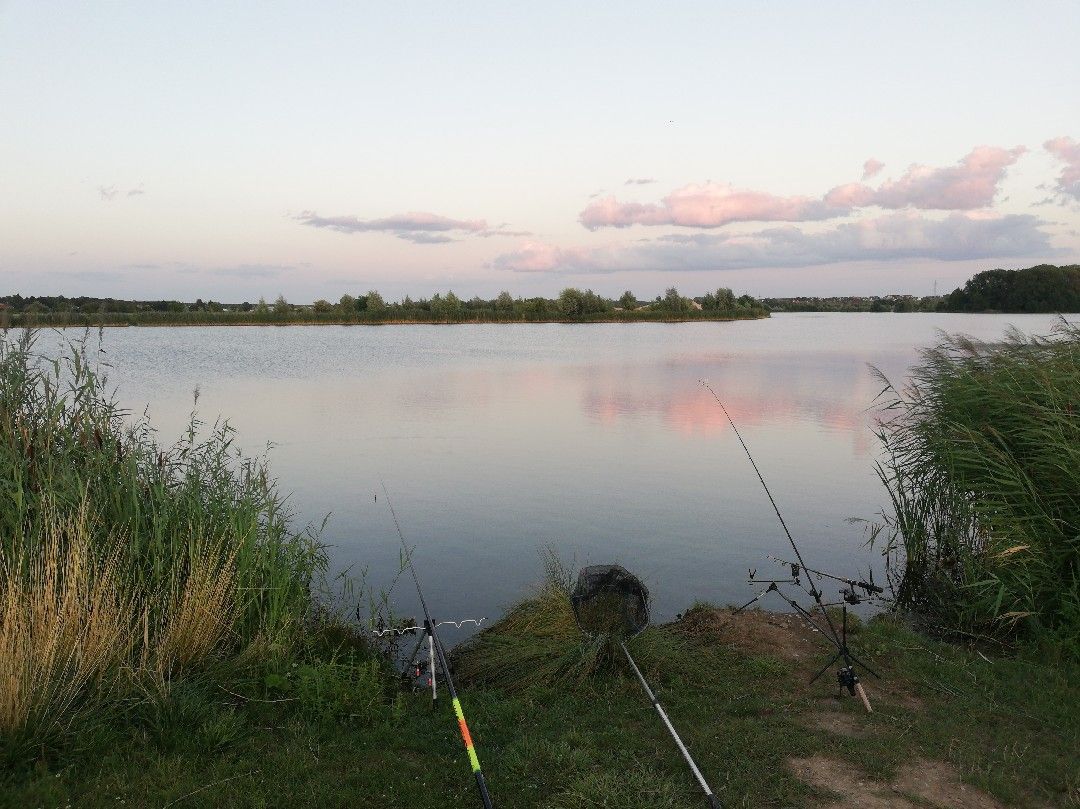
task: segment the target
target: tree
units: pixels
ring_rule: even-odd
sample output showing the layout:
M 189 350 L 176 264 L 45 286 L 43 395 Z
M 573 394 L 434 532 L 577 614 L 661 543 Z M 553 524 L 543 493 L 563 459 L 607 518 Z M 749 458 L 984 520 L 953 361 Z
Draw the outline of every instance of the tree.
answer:
M 495 310 L 501 315 L 507 315 L 512 314 L 514 306 L 514 302 L 512 297 L 509 292 L 504 290 L 500 292 L 495 301 Z
M 635 296 L 631 291 L 628 290 L 623 293 L 618 302 L 621 308 L 627 311 L 631 311 L 637 308 L 637 300 Z
M 722 311 L 727 311 L 735 308 L 735 296 L 730 288 L 718 288 L 716 292 L 717 310 Z
M 689 300 L 681 296 L 676 287 L 670 287 L 665 292 L 660 307 L 663 311 L 674 314 L 679 314 L 687 312 L 691 308 Z
M 980 272 L 967 281 L 962 289 L 958 288 L 944 298 L 941 308 L 948 311 L 977 312 L 991 310 L 1006 312 L 1073 312 L 1080 308 L 1080 265 L 1061 266 L 1040 265 L 1020 270 L 997 269 Z
M 438 293 L 432 296 L 430 303 L 430 311 L 432 316 L 440 319 L 451 320 L 457 317 L 463 307 L 461 300 L 450 290 L 445 297 Z
M 352 296 L 348 294 L 343 294 L 340 298 L 338 304 L 341 309 L 346 312 L 352 312 L 356 310 L 356 299 Z
M 313 310 L 318 313 L 324 313 L 332 311 L 333 305 L 328 301 L 324 299 L 319 299 L 313 302 Z
M 386 307 L 385 301 L 379 292 L 370 289 L 366 296 L 366 310 L 377 314 L 382 312 Z
M 559 312 L 563 315 L 569 317 L 575 317 L 583 314 L 584 308 L 583 293 L 579 290 L 575 288 L 565 288 L 560 294 L 558 301 Z

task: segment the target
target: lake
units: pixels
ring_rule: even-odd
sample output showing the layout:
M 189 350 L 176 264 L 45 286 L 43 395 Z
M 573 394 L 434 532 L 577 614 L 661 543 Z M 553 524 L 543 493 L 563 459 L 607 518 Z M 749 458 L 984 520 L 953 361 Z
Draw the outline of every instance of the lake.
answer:
M 549 546 L 573 564 L 618 562 L 645 579 L 653 595 L 653 620 L 666 621 L 698 599 L 724 603 L 748 600 L 747 569 L 780 573 L 766 555 L 788 556 L 790 549 L 766 496 L 720 409 L 697 380 L 708 379 L 737 423 L 809 564 L 848 575 L 882 570 L 881 557 L 865 547 L 865 530 L 850 517 L 873 518 L 886 500 L 873 468 L 877 452 L 872 407 L 881 386 L 868 367 L 873 364 L 897 381 L 941 328 L 995 340 L 1011 323 L 1028 332 L 1046 333 L 1055 319 L 1049 315 L 789 314 L 758 321 L 673 324 L 108 328 L 102 347 L 120 403 L 137 413 L 147 410 L 163 441 L 180 437 L 198 387 L 201 418 L 228 417 L 249 454 L 272 442 L 271 465 L 301 524 L 331 515 L 323 534 L 335 570 L 366 571 L 366 584 L 376 590 L 389 587 L 399 567 L 399 543 L 379 483 L 388 486 L 436 618 L 496 617 L 541 577 L 541 549 Z M 407 576 L 391 593 L 399 616 L 420 612 Z M 446 630 L 448 644 L 467 632 Z M 58 339 L 45 332 L 38 347 Z

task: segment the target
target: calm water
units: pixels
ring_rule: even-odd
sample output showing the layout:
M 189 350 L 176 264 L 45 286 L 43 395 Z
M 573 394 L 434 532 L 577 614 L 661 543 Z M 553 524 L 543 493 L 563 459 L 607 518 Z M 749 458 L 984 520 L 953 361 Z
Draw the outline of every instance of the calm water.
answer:
M 789 551 L 767 499 L 721 412 L 697 379 L 707 378 L 724 400 L 753 453 L 810 565 L 853 573 L 880 564 L 849 517 L 873 517 L 885 500 L 872 468 L 877 450 L 869 409 L 880 387 L 867 367 L 871 363 L 898 379 L 939 328 L 994 339 L 1011 323 L 1027 331 L 1046 332 L 1051 316 L 788 314 L 757 322 L 693 324 L 107 329 L 104 346 L 121 402 L 138 413 L 145 408 L 168 441 L 184 428 L 196 386 L 202 418 L 228 417 L 238 429 L 241 446 L 254 453 L 272 441 L 272 468 L 303 523 L 331 515 L 325 534 L 335 566 L 366 570 L 369 586 L 387 587 L 398 569 L 398 540 L 382 497 L 373 498 L 381 477 L 388 484 L 436 617 L 494 617 L 528 590 L 541 574 L 539 548 L 549 545 L 577 564 L 617 561 L 646 579 L 654 597 L 654 620 L 668 619 L 698 598 L 723 603 L 748 599 L 747 567 L 777 571 L 765 556 Z M 410 581 L 404 580 L 392 594 L 399 615 L 418 612 Z

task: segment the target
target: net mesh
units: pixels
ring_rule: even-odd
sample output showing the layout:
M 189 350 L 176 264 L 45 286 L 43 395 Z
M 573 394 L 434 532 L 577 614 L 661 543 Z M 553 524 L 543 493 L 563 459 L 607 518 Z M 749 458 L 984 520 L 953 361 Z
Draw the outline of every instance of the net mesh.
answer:
M 583 568 L 579 573 L 575 587 L 571 594 L 571 601 L 576 619 L 582 630 L 591 634 L 607 634 L 619 637 L 630 637 L 642 631 L 649 623 L 649 595 L 647 587 L 635 576 L 619 565 L 594 565 Z

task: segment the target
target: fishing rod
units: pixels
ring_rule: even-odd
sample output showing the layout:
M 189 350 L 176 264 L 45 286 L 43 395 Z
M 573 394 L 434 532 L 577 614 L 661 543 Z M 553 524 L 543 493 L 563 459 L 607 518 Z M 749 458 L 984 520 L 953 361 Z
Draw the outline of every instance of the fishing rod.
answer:
M 765 492 L 798 561 L 798 565 L 789 562 L 792 574 L 792 581 L 772 580 L 766 589 L 736 611 L 741 611 L 770 592 L 777 592 L 813 628 L 825 636 L 837 649 L 836 655 L 809 682 L 814 682 L 837 661 L 842 659 L 845 665 L 836 672 L 841 689 L 847 688 L 852 696 L 858 695 L 869 713 L 873 711 L 855 670 L 856 664 L 874 676 L 879 677 L 876 672 L 852 654 L 847 644 L 847 603 L 843 603 L 842 628 L 838 631 L 822 598 L 823 594 L 812 577 L 815 573 L 849 583 L 852 587 L 865 585 L 868 593 L 882 590 L 871 583 L 858 582 L 824 574 L 807 567 L 800 551 L 777 505 L 772 493 L 741 434 L 719 396 L 706 380 L 699 379 L 699 383 L 710 393 L 722 411 L 745 453 Z M 810 587 L 806 591 L 814 600 L 829 630 L 824 633 L 812 619 L 809 612 L 781 592 L 778 585 L 782 583 L 794 583 L 802 587 L 798 573 L 799 568 L 805 573 Z M 751 581 L 755 577 L 751 570 Z
M 385 483 L 380 481 L 397 532 L 415 585 L 424 615 L 424 626 L 444 674 L 459 728 L 477 784 L 484 809 L 492 809 L 493 806 L 481 767 L 452 677 L 444 647 L 437 633 L 437 623 L 433 621 L 425 600 L 417 572 Z

